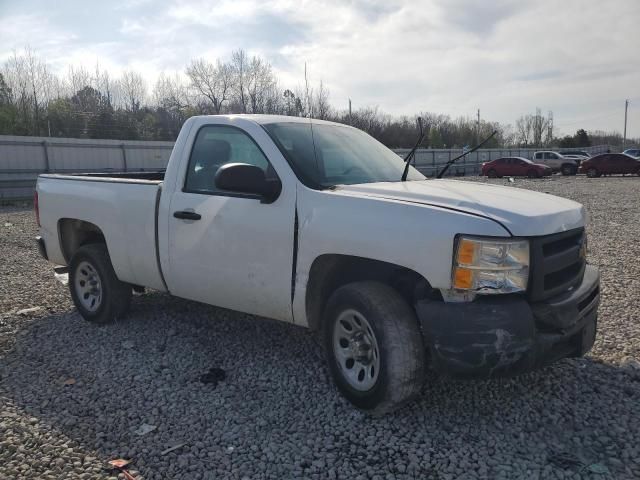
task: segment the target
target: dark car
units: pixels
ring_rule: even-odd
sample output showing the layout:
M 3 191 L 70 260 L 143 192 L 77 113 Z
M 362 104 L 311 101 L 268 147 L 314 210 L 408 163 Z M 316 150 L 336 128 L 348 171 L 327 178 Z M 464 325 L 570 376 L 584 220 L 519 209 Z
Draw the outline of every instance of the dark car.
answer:
M 604 174 L 636 174 L 640 175 L 640 160 L 623 153 L 606 153 L 591 158 L 582 162 L 580 168 L 580 172 L 585 173 L 591 178 L 599 177 Z
M 526 176 L 530 178 L 538 178 L 544 176 L 550 176 L 552 173 L 552 169 L 545 165 L 535 163 L 530 160 L 520 157 L 504 157 L 488 162 L 482 163 L 481 175 L 493 178 L 505 176 Z

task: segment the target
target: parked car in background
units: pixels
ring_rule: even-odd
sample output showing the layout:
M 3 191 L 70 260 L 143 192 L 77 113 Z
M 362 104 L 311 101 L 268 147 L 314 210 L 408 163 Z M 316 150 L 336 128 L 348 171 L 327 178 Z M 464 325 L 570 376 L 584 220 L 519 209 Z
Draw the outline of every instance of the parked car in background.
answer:
M 562 150 L 564 151 L 559 151 L 558 153 L 566 157 L 577 157 L 582 158 L 584 159 L 589 158 L 592 156 L 588 152 L 579 150 Z
M 591 154 L 582 150 L 562 150 L 557 152 L 564 157 L 569 158 L 576 158 L 579 168 L 581 162 L 589 158 L 591 158 Z
M 606 153 L 591 158 L 581 163 L 580 171 L 587 174 L 591 178 L 599 177 L 603 174 L 636 174 L 640 175 L 640 160 L 624 153 Z
M 552 173 L 552 169 L 544 165 L 535 163 L 530 160 L 520 157 L 504 157 L 492 161 L 483 163 L 481 170 L 481 175 L 493 178 L 505 176 L 527 176 L 530 178 L 537 178 L 545 176 L 550 176 Z
M 632 148 L 625 150 L 623 153 L 637 158 L 640 157 L 640 148 Z
M 577 173 L 580 161 L 578 158 L 568 157 L 554 151 L 539 151 L 534 153 L 533 161 L 536 163 L 545 165 L 549 167 L 554 171 L 559 171 L 564 175 L 574 175 Z

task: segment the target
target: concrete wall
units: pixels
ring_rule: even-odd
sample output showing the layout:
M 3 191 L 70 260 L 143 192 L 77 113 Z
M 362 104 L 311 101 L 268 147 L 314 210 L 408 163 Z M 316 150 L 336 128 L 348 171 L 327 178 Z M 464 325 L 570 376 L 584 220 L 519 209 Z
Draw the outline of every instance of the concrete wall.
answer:
M 0 136 L 0 202 L 31 198 L 37 177 L 41 173 L 73 173 L 99 171 L 135 171 L 156 170 L 165 168 L 173 146 L 173 142 L 98 140 L 40 137 Z M 521 156 L 530 159 L 536 149 L 481 149 L 461 159 L 449 169 L 448 175 L 477 175 L 482 162 L 505 156 Z M 430 149 L 419 149 L 416 154 L 415 165 L 424 175 L 433 176 L 450 159 L 462 153 L 461 149 L 442 150 Z M 600 153 L 607 150 L 607 146 L 588 147 L 591 153 Z M 409 149 L 399 149 L 395 152 L 403 157 L 408 153 Z
M 165 168 L 173 146 L 173 142 L 122 141 L 114 140 L 93 140 L 43 137 L 0 136 L 0 201 L 31 198 L 37 177 L 41 173 L 61 173 L 103 171 L 134 171 L 155 170 Z

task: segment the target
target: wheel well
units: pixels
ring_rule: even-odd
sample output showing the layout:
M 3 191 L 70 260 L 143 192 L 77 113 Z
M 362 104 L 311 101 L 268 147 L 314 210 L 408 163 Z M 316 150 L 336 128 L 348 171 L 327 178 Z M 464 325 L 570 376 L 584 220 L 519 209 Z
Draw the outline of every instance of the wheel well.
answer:
M 388 285 L 395 289 L 412 307 L 417 299 L 429 297 L 437 298 L 440 294 L 438 290 L 433 290 L 428 281 L 422 276 L 413 270 L 387 262 L 354 256 L 333 254 L 326 254 L 315 259 L 310 269 L 305 301 L 308 325 L 311 330 L 316 331 L 320 329 L 323 310 L 331 294 L 341 286 L 357 281 L 371 280 L 380 282 Z
M 58 225 L 59 238 L 62 252 L 67 264 L 71 261 L 72 257 L 81 246 L 91 243 L 106 243 L 104 235 L 100 228 L 94 224 L 82 220 L 65 218 L 59 220 Z

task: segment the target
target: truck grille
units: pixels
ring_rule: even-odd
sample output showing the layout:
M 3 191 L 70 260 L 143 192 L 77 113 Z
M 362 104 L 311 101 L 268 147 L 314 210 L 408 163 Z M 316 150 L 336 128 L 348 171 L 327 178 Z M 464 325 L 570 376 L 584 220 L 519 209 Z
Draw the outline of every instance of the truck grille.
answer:
M 531 239 L 530 247 L 531 253 L 531 263 L 528 295 L 531 301 L 540 301 L 557 295 L 581 283 L 586 264 L 585 251 L 585 236 L 584 227 L 564 232 L 541 237 L 535 237 Z

